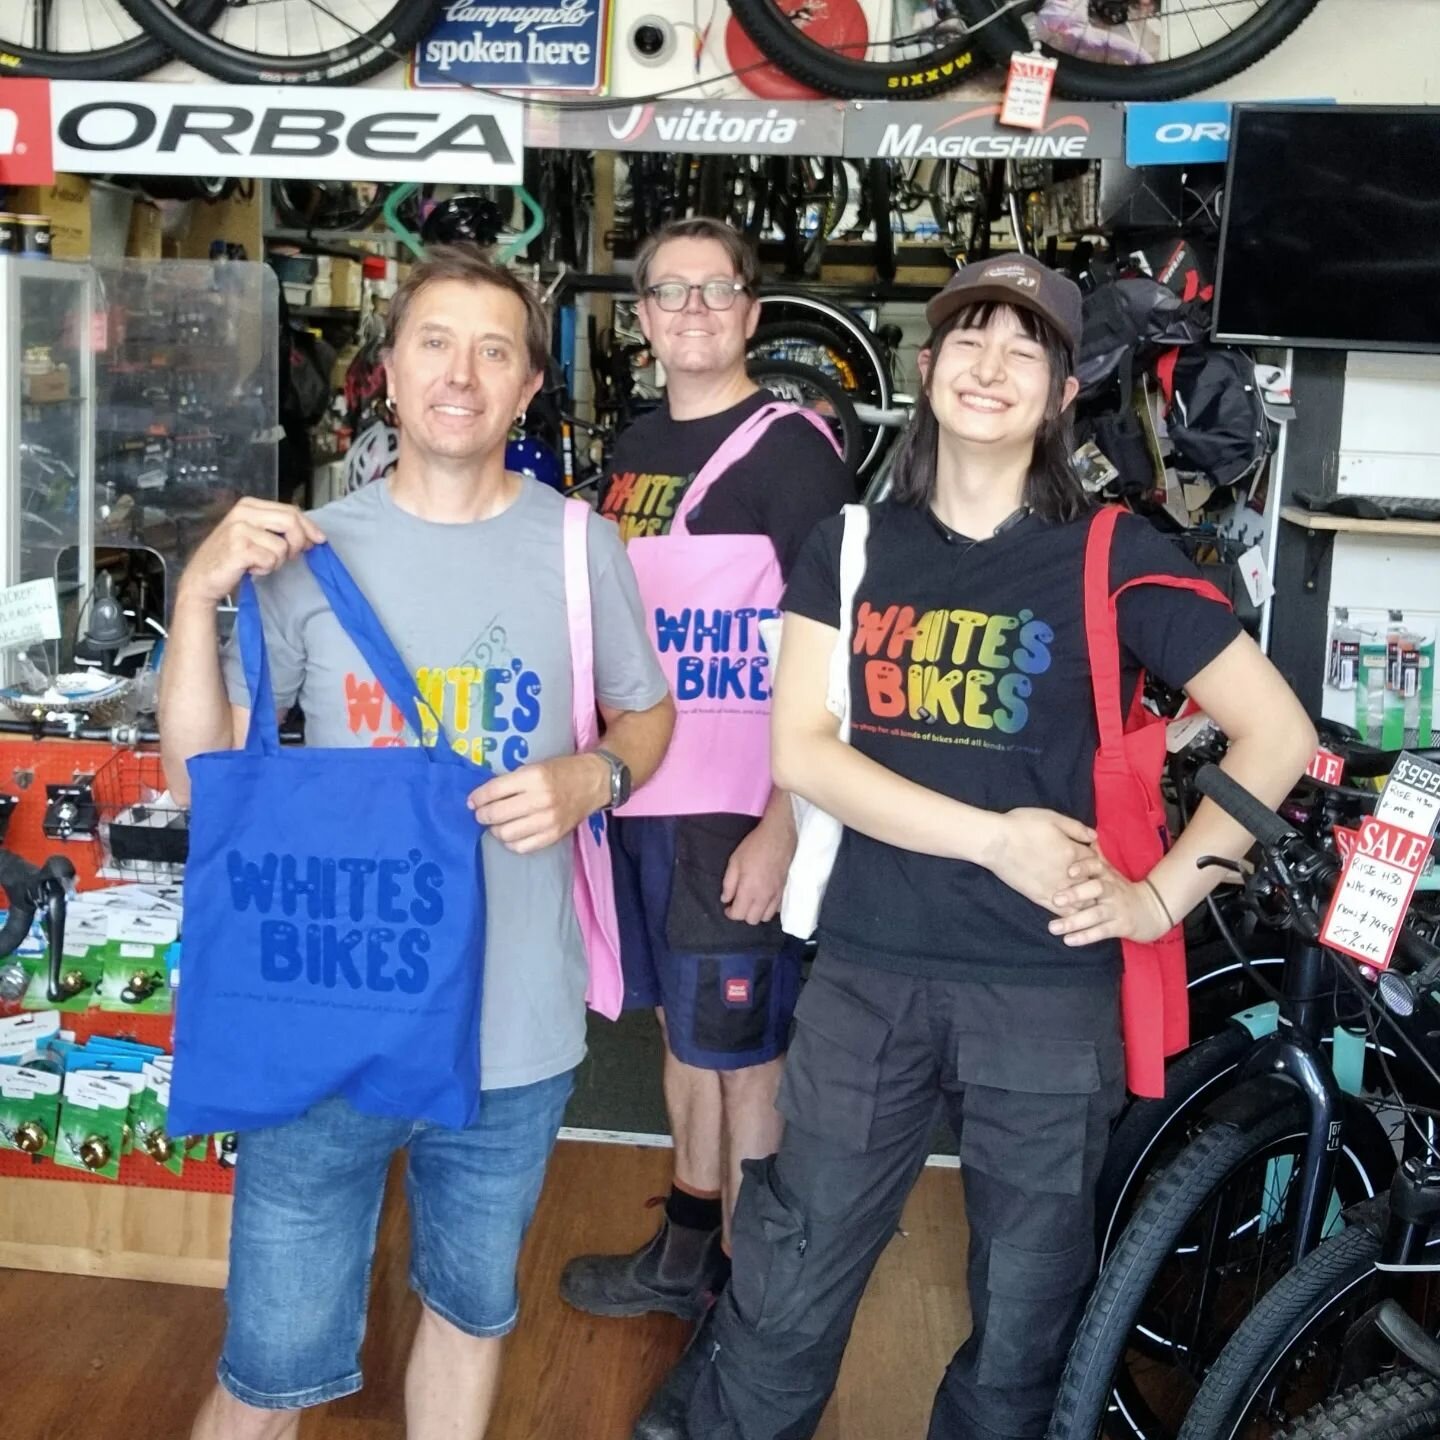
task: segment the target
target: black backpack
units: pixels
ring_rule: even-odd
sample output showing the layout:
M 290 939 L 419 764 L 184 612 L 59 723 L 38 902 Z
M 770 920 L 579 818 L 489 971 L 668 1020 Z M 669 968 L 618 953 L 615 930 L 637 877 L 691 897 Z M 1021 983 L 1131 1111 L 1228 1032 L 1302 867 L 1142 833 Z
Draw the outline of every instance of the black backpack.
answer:
M 1174 369 L 1174 401 L 1168 417 L 1168 430 L 1179 467 L 1205 475 L 1218 486 L 1229 485 L 1251 473 L 1271 450 L 1271 432 L 1256 379 L 1254 361 L 1245 351 L 1209 345 L 1181 352 Z

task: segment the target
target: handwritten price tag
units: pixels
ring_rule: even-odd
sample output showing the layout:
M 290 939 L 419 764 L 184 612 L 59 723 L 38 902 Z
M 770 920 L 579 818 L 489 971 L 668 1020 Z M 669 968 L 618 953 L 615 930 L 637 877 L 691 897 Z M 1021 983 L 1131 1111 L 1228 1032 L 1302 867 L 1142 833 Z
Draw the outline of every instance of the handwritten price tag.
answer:
M 1440 821 L 1440 765 L 1407 753 L 1400 755 L 1387 781 L 1374 813 L 1378 819 L 1394 823 L 1420 835 L 1433 836 Z
M 1358 839 L 1345 864 L 1320 935 L 1324 944 L 1349 955 L 1375 970 L 1388 969 L 1398 930 L 1430 850 L 1431 838 L 1369 816 L 1362 822 Z
M 61 633 L 56 584 L 53 579 L 47 578 L 19 584 L 0 590 L 0 649 L 58 639 Z
M 1045 123 L 1059 61 L 1036 53 L 1015 52 L 1011 58 L 999 119 L 1001 126 L 1039 130 Z

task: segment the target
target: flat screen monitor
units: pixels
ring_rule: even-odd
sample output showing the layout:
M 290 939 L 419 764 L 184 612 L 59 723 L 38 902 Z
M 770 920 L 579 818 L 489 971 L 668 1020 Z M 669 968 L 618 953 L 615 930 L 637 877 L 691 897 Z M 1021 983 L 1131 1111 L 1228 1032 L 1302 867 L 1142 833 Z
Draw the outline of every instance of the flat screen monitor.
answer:
M 1225 342 L 1371 350 L 1440 351 L 1440 108 L 1240 105 L 1233 111 L 1214 320 L 1215 339 Z

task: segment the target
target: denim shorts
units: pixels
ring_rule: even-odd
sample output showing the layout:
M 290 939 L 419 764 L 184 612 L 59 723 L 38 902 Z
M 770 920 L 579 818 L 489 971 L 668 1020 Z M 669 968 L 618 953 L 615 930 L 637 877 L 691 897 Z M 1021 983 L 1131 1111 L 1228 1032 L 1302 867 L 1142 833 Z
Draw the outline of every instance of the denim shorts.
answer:
M 227 1291 L 228 1325 L 217 1376 L 236 1399 L 257 1408 L 290 1409 L 316 1405 L 359 1391 L 370 1274 L 388 1168 L 395 1150 L 407 1151 L 406 1187 L 411 1221 L 410 1283 L 426 1307 L 470 1336 L 499 1337 L 512 1330 L 518 1317 L 517 1263 L 573 1082 L 573 1071 L 534 1084 L 483 1092 L 478 1123 L 463 1130 L 362 1115 L 343 1099 L 326 1101 L 289 1125 L 243 1133 L 239 1140 Z

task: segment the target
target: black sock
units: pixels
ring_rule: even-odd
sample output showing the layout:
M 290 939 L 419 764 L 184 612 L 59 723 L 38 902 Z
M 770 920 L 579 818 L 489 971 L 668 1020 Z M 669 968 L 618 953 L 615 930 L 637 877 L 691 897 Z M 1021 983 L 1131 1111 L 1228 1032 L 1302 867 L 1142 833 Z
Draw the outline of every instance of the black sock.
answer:
M 711 1231 L 720 1228 L 722 1217 L 720 1198 L 702 1198 L 673 1184 L 665 1206 L 666 1215 L 672 1224 L 703 1231 Z

